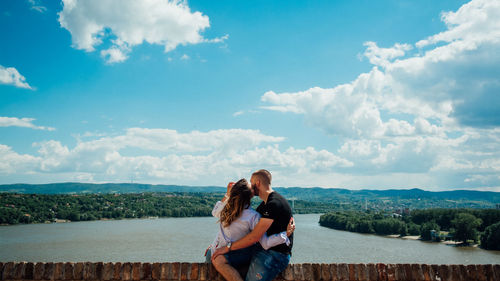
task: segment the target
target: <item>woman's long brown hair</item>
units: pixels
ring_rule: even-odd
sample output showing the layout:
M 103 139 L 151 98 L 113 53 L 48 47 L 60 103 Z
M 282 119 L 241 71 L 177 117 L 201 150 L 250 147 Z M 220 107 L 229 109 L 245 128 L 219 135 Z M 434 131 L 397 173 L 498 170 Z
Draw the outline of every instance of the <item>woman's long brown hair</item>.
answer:
M 220 221 L 224 227 L 228 226 L 234 221 L 242 214 L 243 210 L 249 207 L 252 194 L 251 190 L 246 179 L 243 178 L 234 184 L 231 189 L 227 204 L 226 205 L 221 212 L 220 217 Z

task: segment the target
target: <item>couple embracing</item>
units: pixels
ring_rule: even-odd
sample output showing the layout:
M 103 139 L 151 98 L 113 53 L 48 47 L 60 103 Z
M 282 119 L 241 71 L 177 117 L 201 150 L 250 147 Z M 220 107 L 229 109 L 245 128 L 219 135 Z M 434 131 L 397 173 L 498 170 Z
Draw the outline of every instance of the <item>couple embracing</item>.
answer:
M 211 261 L 218 272 L 227 280 L 243 280 L 236 268 L 249 267 L 245 280 L 272 280 L 282 271 L 286 268 L 290 260 L 293 243 L 293 234 L 295 227 L 291 209 L 286 199 L 271 189 L 272 176 L 268 170 L 259 170 L 253 173 L 249 183 L 246 179 L 242 179 L 235 183 L 229 183 L 227 192 L 223 199 L 217 202 L 212 212 L 215 217 L 219 218 L 220 227 L 215 240 L 206 252 L 207 261 Z M 254 195 L 259 196 L 263 201 L 255 211 L 250 206 L 251 199 Z

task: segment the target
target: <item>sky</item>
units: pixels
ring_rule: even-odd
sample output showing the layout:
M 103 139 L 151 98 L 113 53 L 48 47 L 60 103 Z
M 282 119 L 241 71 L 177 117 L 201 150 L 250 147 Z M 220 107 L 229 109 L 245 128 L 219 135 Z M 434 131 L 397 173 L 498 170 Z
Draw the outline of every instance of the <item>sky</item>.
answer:
M 364 189 L 401 189 L 418 188 L 434 191 L 462 189 L 500 191 L 500 0 L 458 0 L 269 1 L 65 0 L 2 0 L 0 6 L 0 184 L 23 183 L 85 182 L 93 183 L 126 182 L 206 186 L 222 186 L 262 168 L 272 171 L 274 186 Z

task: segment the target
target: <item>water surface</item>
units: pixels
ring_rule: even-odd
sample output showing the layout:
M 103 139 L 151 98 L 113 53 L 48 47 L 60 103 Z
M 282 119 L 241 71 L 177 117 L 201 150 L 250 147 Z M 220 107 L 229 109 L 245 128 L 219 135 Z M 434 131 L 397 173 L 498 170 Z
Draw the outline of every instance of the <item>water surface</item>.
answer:
M 114 261 L 147 262 L 204 262 L 203 252 L 213 239 L 218 228 L 215 218 L 209 217 L 202 218 L 174 218 L 122 220 L 4 226 L 0 227 L 0 261 Z M 500 263 L 500 251 L 487 251 L 479 248 L 450 246 L 442 244 L 339 231 L 319 226 L 319 215 L 296 215 L 297 229 L 295 235 L 292 263 L 378 263 L 425 263 L 448 264 L 471 264 Z

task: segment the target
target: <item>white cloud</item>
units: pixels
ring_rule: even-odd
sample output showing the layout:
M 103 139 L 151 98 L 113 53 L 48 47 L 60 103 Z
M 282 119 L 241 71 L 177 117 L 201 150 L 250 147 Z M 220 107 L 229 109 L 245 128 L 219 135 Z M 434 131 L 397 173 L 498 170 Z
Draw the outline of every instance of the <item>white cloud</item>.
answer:
M 38 153 L 32 155 L 15 153 L 9 146 L 0 145 L 0 165 L 1 183 L 50 181 L 127 182 L 132 178 L 135 182 L 198 185 L 222 185 L 227 181 L 249 176 L 252 171 L 261 168 L 267 168 L 274 174 L 274 186 L 317 186 L 355 188 L 407 188 L 418 187 L 427 189 L 476 188 L 499 191 L 500 150 L 497 144 L 478 152 L 478 144 L 500 139 L 500 131 L 484 133 L 473 131 L 456 138 L 447 139 L 437 136 L 401 136 L 391 140 L 347 140 L 337 152 L 309 148 L 281 147 L 284 138 L 266 135 L 258 131 L 238 129 L 180 133 L 174 130 L 164 129 L 130 128 L 120 135 L 106 136 L 87 134 L 87 138 L 94 139 L 83 141 L 77 137 L 77 144 L 71 148 L 56 139 L 33 144 Z M 446 181 L 442 180 L 444 172 L 447 176 Z
M 62 27 L 68 30 L 72 36 L 72 41 L 75 48 L 91 52 L 105 40 L 111 38 L 111 47 L 105 50 L 101 50 L 101 56 L 105 58 L 109 64 L 125 61 L 132 48 L 145 42 L 164 46 L 165 53 L 171 51 L 180 45 L 207 43 L 218 43 L 228 39 L 227 35 L 220 38 L 210 39 L 205 38 L 200 34 L 210 26 L 209 17 L 199 12 L 192 12 L 186 1 L 172 0 L 151 0 L 145 1 L 123 0 L 63 0 L 63 9 L 59 14 L 59 21 Z
M 268 104 L 265 108 L 273 110 L 303 114 L 309 122 L 324 124 L 323 129 L 333 129 L 340 134 L 358 134 L 359 130 L 365 133 L 368 127 L 359 127 L 366 123 L 358 118 L 370 118 L 375 126 L 382 125 L 379 119 L 380 114 L 409 114 L 421 119 L 436 119 L 441 125 L 452 126 L 454 122 L 472 126 L 500 126 L 500 97 L 497 93 L 500 89 L 500 53 L 496 51 L 500 48 L 500 16 L 500 3 L 496 1 L 472 1 L 455 12 L 444 13 L 443 18 L 448 26 L 448 30 L 430 37 L 416 44 L 421 47 L 431 47 L 421 55 L 417 53 L 413 56 L 404 53 L 411 48 L 406 44 L 397 44 L 391 48 L 379 48 L 372 42 L 365 43 L 368 47 L 365 54 L 375 66 L 369 73 L 363 73 L 353 82 L 330 89 L 312 88 L 302 92 L 277 94 L 271 91 L 263 95 L 262 100 Z M 445 43 L 435 47 L 433 43 Z M 349 126 L 339 130 L 341 126 Z M 319 114 L 314 111 L 320 109 Z
M 115 46 L 112 46 L 112 47 L 106 50 L 102 50 L 100 53 L 102 58 L 105 59 L 108 64 L 118 63 L 124 61 L 129 57 L 125 54 L 128 53 L 128 50 L 124 50 L 119 48 Z
M 372 64 L 384 67 L 391 63 L 389 62 L 397 57 L 401 57 L 405 55 L 405 51 L 411 50 L 412 46 L 408 44 L 401 44 L 397 43 L 391 48 L 379 48 L 375 42 L 368 41 L 363 44 L 368 47 L 367 48 L 364 54 L 365 58 L 366 56 Z
M 32 88 L 26 81 L 25 77 L 20 74 L 15 68 L 11 67 L 7 67 L 7 68 L 0 65 L 0 84 L 4 84 L 11 85 L 21 88 L 32 89 Z
M 432 36 L 418 42 L 416 46 L 420 48 L 441 42 L 452 42 L 461 41 L 475 50 L 474 44 L 487 43 L 493 41 L 499 43 L 500 33 L 499 16 L 498 12 L 500 8 L 500 2 L 488 0 L 475 0 L 464 5 L 456 12 L 444 12 L 441 17 L 448 27 L 448 30 Z
M 247 114 L 253 114 L 253 115 L 257 114 L 261 114 L 261 111 L 253 110 L 239 110 L 241 111 L 237 111 L 233 113 L 233 117 L 242 116 L 240 115 Z
M 37 0 L 28 0 L 28 2 L 30 5 L 32 10 L 34 10 L 41 13 L 45 13 L 47 10 L 47 8 L 39 3 L 41 2 Z
M 209 43 L 223 43 L 225 40 L 229 39 L 229 35 L 227 34 L 225 35 L 217 38 L 209 39 L 204 39 L 204 42 Z
M 187 55 L 187 54 L 183 54 L 180 59 L 183 60 L 187 60 L 191 58 Z
M 391 87 L 392 79 L 375 67 L 371 72 L 362 74 L 352 83 L 340 85 L 334 88 L 326 89 L 315 87 L 302 92 L 292 93 L 282 93 L 278 94 L 272 91 L 268 91 L 261 97 L 262 101 L 270 105 L 262 108 L 276 111 L 303 114 L 308 125 L 320 128 L 329 134 L 349 138 L 381 138 L 402 135 L 435 134 L 442 133 L 443 129 L 431 124 L 428 119 L 435 119 L 443 123 L 451 123 L 449 115 L 452 111 L 447 102 L 437 104 L 433 102 L 429 103 L 415 97 L 409 98 L 394 93 Z M 395 117 L 383 118 L 383 113 L 387 116 L 402 114 L 413 115 L 414 124 L 410 124 L 407 120 L 400 120 Z
M 61 167 L 66 166 L 71 164 L 67 163 L 68 159 L 67 159 L 70 153 L 68 148 L 64 146 L 59 142 L 51 140 L 39 145 L 35 143 L 34 146 L 40 146 L 39 152 L 41 159 L 40 171 L 57 171 Z
M 344 142 L 340 149 L 339 148 L 339 153 L 346 155 L 350 158 L 359 160 L 364 159 L 370 159 L 379 154 L 381 150 L 381 142 L 377 140 L 349 140 Z
M 113 137 L 105 137 L 92 141 L 80 143 L 75 149 L 87 149 L 94 150 L 104 148 L 109 148 L 115 150 L 119 150 L 127 147 L 131 147 L 154 151 L 189 153 L 208 151 L 215 150 L 223 152 L 240 150 L 243 147 L 251 147 L 259 145 L 262 143 L 277 143 L 283 141 L 284 137 L 276 137 L 263 135 L 259 131 L 251 130 L 234 129 L 226 130 L 214 130 L 207 132 L 194 131 L 187 133 L 180 133 L 174 130 L 165 129 L 131 128 L 127 130 L 125 135 Z
M 244 114 L 244 111 L 238 111 L 233 113 L 233 117 L 236 117 Z
M 29 173 L 33 173 L 37 168 L 40 162 L 40 158 L 29 155 L 22 155 L 17 153 L 13 151 L 11 147 L 1 144 L 0 145 L 0 159 L 3 159 L 0 162 L 0 174 L 9 174 L 18 173 L 21 171 Z
M 32 122 L 37 119 L 31 118 L 26 118 L 6 117 L 0 117 L 0 127 L 24 127 L 34 129 L 43 130 L 54 131 L 55 129 L 56 128 L 41 126 L 37 126 L 32 123 Z
M 463 5 L 457 12 L 449 12 L 443 13 L 442 19 L 449 26 L 447 30 L 417 42 L 416 47 L 426 48 L 425 55 L 397 61 L 387 67 L 386 71 L 397 84 L 397 90 L 402 92 L 406 97 L 417 96 L 424 100 L 429 104 L 448 103 L 450 108 L 450 116 L 461 124 L 476 127 L 500 125 L 500 98 L 497 93 L 500 89 L 500 53 L 497 51 L 500 47 L 500 1 L 476 0 Z
M 352 163 L 326 150 L 317 150 L 311 147 L 300 149 L 289 147 L 282 150 L 279 145 L 285 138 L 265 135 L 255 130 L 232 129 L 228 130 L 216 130 L 205 132 L 194 131 L 186 133 L 180 133 L 174 130 L 162 129 L 130 128 L 122 135 L 107 137 L 101 137 L 88 141 L 78 140 L 76 147 L 70 148 L 54 140 L 34 144 L 38 149 L 38 156 L 19 155 L 6 146 L 0 146 L 13 162 L 3 163 L 7 166 L 0 170 L 3 180 L 22 175 L 36 175 L 41 178 L 50 176 L 54 179 L 78 179 L 94 181 L 110 181 L 114 182 L 127 181 L 132 177 L 138 182 L 192 184 L 212 184 L 223 185 L 226 180 L 233 180 L 239 177 L 248 177 L 252 171 L 264 167 L 282 174 L 308 173 L 313 174 L 329 174 L 336 169 L 352 167 Z M 291 183 L 284 179 L 283 183 Z M 21 166 L 23 169 L 14 169 Z
M 383 177 L 393 177 L 395 172 L 402 175 L 428 175 L 415 182 L 431 186 L 476 187 L 500 189 L 500 180 L 497 173 L 500 145 L 498 128 L 500 123 L 500 57 L 500 1 L 473 0 L 455 12 L 444 12 L 442 18 L 448 29 L 419 41 L 414 49 L 412 45 L 398 43 L 389 48 L 380 48 L 373 42 L 365 42 L 366 50 L 364 54 L 374 66 L 368 73 L 362 73 L 352 82 L 327 89 L 314 87 L 304 91 L 292 93 L 276 93 L 270 90 L 262 96 L 263 108 L 279 112 L 303 115 L 307 125 L 320 129 L 330 136 L 337 137 L 341 143 L 339 155 L 353 163 L 352 173 L 357 174 L 363 171 L 372 175 L 373 183 L 393 185 Z

